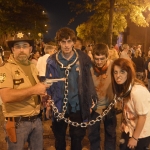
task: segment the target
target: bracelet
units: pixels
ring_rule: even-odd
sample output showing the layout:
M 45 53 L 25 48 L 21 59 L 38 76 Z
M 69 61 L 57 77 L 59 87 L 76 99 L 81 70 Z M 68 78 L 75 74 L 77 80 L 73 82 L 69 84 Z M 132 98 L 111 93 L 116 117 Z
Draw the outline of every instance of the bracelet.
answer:
M 133 135 L 132 137 L 133 139 L 137 141 L 139 140 L 137 139 L 136 139 Z

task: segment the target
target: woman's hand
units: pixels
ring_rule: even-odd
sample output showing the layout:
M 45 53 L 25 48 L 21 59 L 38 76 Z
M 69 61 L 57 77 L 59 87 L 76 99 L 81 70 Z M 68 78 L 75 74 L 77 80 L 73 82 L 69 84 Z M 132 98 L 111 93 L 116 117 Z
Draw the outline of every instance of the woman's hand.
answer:
M 135 139 L 131 137 L 129 140 L 129 141 L 127 146 L 131 149 L 133 149 L 137 146 L 137 142 L 139 142 Z

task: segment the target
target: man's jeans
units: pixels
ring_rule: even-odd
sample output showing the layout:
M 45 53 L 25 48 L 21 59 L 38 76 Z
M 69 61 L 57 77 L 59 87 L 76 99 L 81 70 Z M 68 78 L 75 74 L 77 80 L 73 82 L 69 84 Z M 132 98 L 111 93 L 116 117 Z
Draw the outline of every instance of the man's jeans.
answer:
M 105 136 L 104 145 L 104 149 L 107 150 L 116 150 L 116 131 L 117 121 L 115 112 L 113 108 L 112 108 L 109 113 L 105 116 L 103 121 L 104 123 Z M 100 147 L 100 123 L 99 121 L 97 122 L 93 125 L 92 126 L 88 126 L 88 136 L 90 143 L 90 150 L 101 150 Z M 94 110 L 91 115 L 90 121 L 91 120 L 95 120 L 99 115 L 99 113 L 95 112 Z
M 66 139 L 65 141 L 66 132 L 68 124 L 62 120 L 58 122 L 57 122 L 55 118 L 54 119 L 52 123 L 52 128 L 55 138 L 55 146 L 56 150 L 66 150 Z M 71 125 L 69 125 L 69 132 L 71 139 L 71 150 L 82 150 L 82 141 L 86 133 L 86 128 L 79 127 L 75 127 Z M 71 119 L 71 121 L 80 123 L 82 122 L 82 118 L 80 112 L 80 111 L 75 112 L 77 113 L 73 113 L 69 114 L 70 121 Z M 66 116 L 64 117 L 68 117 L 68 116 Z
M 9 139 L 9 137 L 6 137 L 7 144 L 8 150 L 23 150 L 24 146 L 25 143 L 28 142 L 30 150 L 43 150 L 43 130 L 42 123 L 40 119 L 41 118 L 38 118 L 34 121 L 21 121 L 16 129 L 17 141 L 16 143 L 12 143 Z M 5 124 L 4 127 L 6 124 L 5 122 Z

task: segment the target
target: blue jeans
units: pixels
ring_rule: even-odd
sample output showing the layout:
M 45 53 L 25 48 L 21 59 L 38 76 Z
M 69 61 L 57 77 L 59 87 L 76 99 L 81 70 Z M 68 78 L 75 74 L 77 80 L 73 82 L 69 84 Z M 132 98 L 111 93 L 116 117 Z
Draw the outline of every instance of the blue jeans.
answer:
M 105 136 L 104 145 L 104 149 L 107 150 L 116 150 L 116 131 L 117 121 L 115 112 L 113 108 L 112 108 L 109 113 L 105 116 L 103 121 L 104 123 Z M 90 143 L 90 150 L 100 150 L 100 123 L 99 121 L 97 122 L 93 125 L 92 126 L 88 126 L 88 136 Z M 93 111 L 91 115 L 91 116 L 90 120 L 94 120 L 100 115 L 97 112 Z
M 17 142 L 16 143 L 12 143 L 9 139 L 9 137 L 6 137 L 7 145 L 7 149 L 10 150 L 23 150 L 24 146 L 24 145 L 27 141 L 29 144 L 29 146 L 30 150 L 43 150 L 43 130 L 42 123 L 40 119 L 41 118 L 37 118 L 36 120 L 32 122 L 30 121 L 21 121 L 19 125 L 16 129 Z M 5 122 L 5 124 L 4 127 L 6 124 Z
M 56 150 L 66 150 L 66 138 L 65 140 L 66 132 L 68 124 L 62 120 L 58 122 L 57 122 L 55 118 L 54 119 L 52 123 L 52 128 L 55 138 L 55 146 Z M 69 125 L 69 134 L 71 138 L 71 150 L 82 150 L 82 141 L 86 133 L 86 128 L 76 127 L 75 127 L 71 125 Z M 68 115 L 70 116 L 66 115 L 65 117 L 69 117 L 71 121 L 80 123 L 82 122 L 82 118 L 80 112 L 80 111 L 75 112 L 77 113 L 72 113 Z

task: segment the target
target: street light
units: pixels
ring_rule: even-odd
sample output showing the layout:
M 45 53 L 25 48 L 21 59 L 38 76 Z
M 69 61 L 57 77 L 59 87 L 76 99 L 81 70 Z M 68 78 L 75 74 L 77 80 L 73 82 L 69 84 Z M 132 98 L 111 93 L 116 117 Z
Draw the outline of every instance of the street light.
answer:
M 47 13 L 44 11 L 42 11 L 42 14 L 45 15 Z

